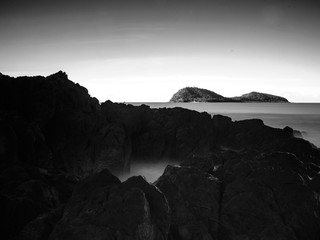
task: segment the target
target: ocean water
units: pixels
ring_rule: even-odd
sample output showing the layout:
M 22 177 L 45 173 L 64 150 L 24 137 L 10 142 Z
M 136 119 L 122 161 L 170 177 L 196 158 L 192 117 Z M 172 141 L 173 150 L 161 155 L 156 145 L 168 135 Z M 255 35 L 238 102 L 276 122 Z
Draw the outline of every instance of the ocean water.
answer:
M 248 119 L 262 119 L 266 125 L 278 128 L 282 128 L 289 126 L 296 130 L 300 131 L 305 139 L 309 141 L 318 147 L 320 147 L 320 103 L 129 103 L 136 106 L 143 104 L 148 105 L 152 108 L 167 108 L 180 107 L 201 112 L 206 112 L 212 115 L 219 114 L 231 117 L 233 121 Z

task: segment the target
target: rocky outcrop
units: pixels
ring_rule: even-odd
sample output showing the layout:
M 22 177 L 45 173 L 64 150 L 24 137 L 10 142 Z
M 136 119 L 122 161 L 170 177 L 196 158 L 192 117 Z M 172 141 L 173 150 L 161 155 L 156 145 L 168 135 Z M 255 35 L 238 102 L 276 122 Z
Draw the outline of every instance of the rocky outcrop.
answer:
M 258 151 L 250 150 L 235 151 L 231 150 L 222 150 L 211 157 L 203 158 L 198 157 L 186 160 L 179 166 L 174 167 L 168 166 L 164 173 L 155 183 L 163 192 L 166 196 L 172 209 L 172 220 L 169 236 L 173 239 L 261 239 L 318 239 L 320 232 L 319 213 L 320 209 L 317 191 L 312 185 L 309 175 L 313 174 L 308 165 L 300 160 L 297 156 L 291 153 L 278 151 L 262 153 Z
M 122 126 L 118 124 L 110 124 L 102 114 L 99 102 L 95 98 L 91 98 L 86 89 L 70 81 L 65 73 L 59 72 L 47 77 L 23 77 L 13 78 L 2 75 L 0 83 L 0 106 L 2 133 L 0 152 L 8 162 L 15 160 L 34 166 L 46 169 L 57 169 L 78 175 L 85 175 L 102 169 L 107 165 L 113 166 L 115 171 L 119 171 L 126 167 L 127 161 L 122 149 L 126 144 L 126 135 Z
M 109 102 L 104 102 L 101 107 L 104 114 L 112 124 L 122 124 L 129 137 L 128 152 L 130 152 L 131 161 L 147 161 L 176 160 L 181 161 L 187 157 L 194 155 L 208 154 L 212 146 L 212 123 L 211 116 L 206 113 L 200 113 L 181 108 L 165 109 L 151 109 L 146 106 L 135 107 L 123 104 L 116 104 Z
M 284 152 L 261 153 L 250 152 L 229 152 L 225 153 L 221 156 L 224 161 L 221 166 L 223 186 L 222 192 L 221 211 L 221 217 L 220 221 L 222 226 L 220 234 L 226 239 L 255 239 L 259 238 L 282 239 L 317 239 L 319 235 L 319 220 L 317 217 L 319 212 L 318 201 L 315 197 L 308 183 L 308 175 L 307 166 L 302 163 L 295 155 Z
M 22 77 L 14 78 L 0 74 L 0 202 L 2 226 L 1 233 L 7 239 L 196 239 L 318 239 L 320 226 L 319 213 L 320 199 L 320 150 L 302 138 L 296 138 L 297 132 L 289 127 L 282 129 L 271 128 L 258 119 L 232 121 L 229 117 L 196 112 L 181 108 L 151 109 L 145 105 L 138 107 L 108 101 L 100 105 L 96 99 L 90 97 L 86 89 L 70 81 L 63 71 L 47 77 Z M 154 184 L 149 184 L 141 177 L 133 177 L 122 183 L 113 174 L 129 171 L 131 162 L 146 161 L 150 164 L 164 160 L 181 162 L 180 166 L 168 166 L 162 176 Z
M 239 97 L 232 97 L 228 98 L 206 89 L 204 89 L 193 87 L 187 87 L 180 90 L 174 94 L 170 100 L 170 102 L 289 102 L 287 99 L 279 96 L 263 93 L 255 92 L 251 92 L 247 94 L 244 94 Z
M 2 225 L 2 236 L 8 239 L 18 239 L 19 236 L 22 239 L 40 239 L 44 236 L 48 237 L 53 228 L 54 224 L 60 219 L 63 209 L 64 204 L 67 202 L 71 195 L 74 185 L 78 182 L 78 178 L 73 175 L 61 172 L 48 172 L 34 167 L 13 163 L 9 166 L 1 165 L 1 169 L 0 174 L 1 178 L 0 195 L 0 205 Z
M 96 98 L 91 98 L 86 89 L 70 81 L 65 73 L 59 72 L 47 77 L 38 76 L 32 77 L 22 77 L 14 78 L 0 74 L 0 173 L 1 181 L 0 185 L 1 217 L 5 224 L 2 233 L 9 239 L 16 239 L 21 232 L 25 232 L 24 236 L 36 236 L 32 233 L 36 226 L 45 230 L 39 235 L 48 235 L 48 231 L 52 230 L 51 219 L 55 221 L 60 217 L 52 217 L 51 213 L 62 207 L 68 201 L 74 185 L 80 178 L 110 166 L 114 172 L 123 171 L 128 164 L 122 149 L 125 145 L 125 131 L 122 126 L 115 124 L 110 124 L 101 113 L 100 105 Z
M 155 182 L 156 186 L 164 193 L 167 198 L 172 211 L 171 218 L 171 223 L 169 239 L 214 239 L 218 236 L 219 222 L 219 194 L 220 184 L 218 180 L 212 176 L 195 168 L 189 167 L 176 167 L 168 166 L 161 177 Z
M 84 180 L 77 185 L 68 204 L 67 204 L 62 218 L 55 227 L 50 237 L 51 240 L 56 239 L 66 239 L 70 240 L 75 239 L 139 239 L 143 240 L 156 239 L 166 239 L 170 227 L 169 207 L 164 195 L 156 188 L 148 183 L 141 177 L 133 177 L 122 183 L 107 170 L 103 171 Z

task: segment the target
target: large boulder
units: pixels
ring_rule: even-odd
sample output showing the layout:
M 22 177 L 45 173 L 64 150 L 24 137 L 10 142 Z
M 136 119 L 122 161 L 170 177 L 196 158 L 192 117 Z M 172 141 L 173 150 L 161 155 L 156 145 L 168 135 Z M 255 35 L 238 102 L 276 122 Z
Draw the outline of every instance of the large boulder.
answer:
M 206 113 L 200 113 L 180 108 L 175 108 L 171 109 L 153 109 L 147 116 L 144 127 L 140 132 L 132 137 L 133 150 L 132 151 L 132 158 L 140 160 L 170 160 L 181 161 L 186 158 L 195 155 L 207 154 L 211 152 L 212 144 L 212 133 L 211 116 Z
M 26 167 L 19 165 L 13 165 L 0 170 L 0 174 L 1 178 L 0 197 L 1 222 L 3 223 L 1 227 L 2 236 L 8 239 L 17 239 L 19 236 L 23 239 L 29 239 L 24 237 L 31 234 L 38 234 L 36 230 L 27 230 L 22 233 L 24 229 L 29 223 L 33 222 L 38 218 L 42 218 L 50 213 L 63 206 L 68 200 L 71 195 L 73 187 L 78 180 L 77 178 L 72 175 L 60 172 L 49 173 L 49 172 L 30 167 Z M 36 227 L 34 223 L 32 227 Z M 53 219 L 59 218 L 58 216 Z
M 101 172 L 94 175 L 84 180 L 77 185 L 68 204 L 66 205 L 63 216 L 51 235 L 49 239 L 69 239 L 133 239 L 166 239 L 170 224 L 168 204 L 163 194 L 155 187 L 146 182 L 142 177 L 133 177 L 122 183 L 106 169 Z
M 85 175 L 99 171 L 103 168 L 108 167 L 112 170 L 118 171 L 127 168 L 128 158 L 125 147 L 128 141 L 127 134 L 122 126 L 116 123 L 111 125 L 102 113 L 98 100 L 89 95 L 87 89 L 69 80 L 67 75 L 61 71 L 47 77 L 38 76 L 34 77 L 22 77 L 14 78 L 0 74 L 0 154 L 7 162 L 20 161 L 32 166 L 48 169 L 57 169 L 78 175 Z
M 235 151 L 222 149 L 211 156 L 203 157 L 198 156 L 186 160 L 179 166 L 174 167 L 168 166 L 163 174 L 155 183 L 166 196 L 172 210 L 172 217 L 169 238 L 174 239 L 227 239 L 317 239 L 320 235 L 320 215 L 318 178 L 309 178 L 314 172 L 308 164 L 302 161 L 294 154 L 286 152 L 274 151 L 264 153 L 256 150 L 247 150 Z
M 218 180 L 211 175 L 192 167 L 182 167 L 178 166 L 174 167 L 169 165 L 165 170 L 163 175 L 155 182 L 156 186 L 164 193 L 168 200 L 172 212 L 171 216 L 170 239 L 217 239 L 219 226 L 220 210 L 219 206 L 220 202 L 220 184 Z
M 309 182 L 309 174 L 312 172 L 308 169 L 308 165 L 299 160 L 296 155 L 286 152 L 273 152 L 263 153 L 256 151 L 244 150 L 240 152 L 239 151 L 222 151 L 216 162 L 215 167 L 207 169 L 220 180 L 221 184 L 220 192 L 221 196 L 220 207 L 221 211 L 219 229 L 219 239 L 317 239 L 320 234 L 320 224 L 318 216 L 320 215 L 319 200 L 316 193 Z

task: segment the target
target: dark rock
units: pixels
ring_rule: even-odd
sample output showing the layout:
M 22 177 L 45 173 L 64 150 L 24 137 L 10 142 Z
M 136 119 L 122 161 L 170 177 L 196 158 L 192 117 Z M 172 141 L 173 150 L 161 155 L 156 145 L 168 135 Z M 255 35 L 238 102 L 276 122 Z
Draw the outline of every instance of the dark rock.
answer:
M 101 109 L 104 116 L 109 122 L 115 122 L 121 124 L 125 128 L 129 135 L 132 135 L 136 133 L 141 131 L 146 123 L 147 117 L 151 112 L 150 107 L 145 105 L 135 107 L 135 106 L 123 104 L 115 103 L 110 102 L 112 101 L 107 101 L 101 104 Z
M 306 164 L 311 171 L 310 173 L 310 177 L 312 177 L 318 174 L 320 170 L 319 165 L 320 167 L 320 153 L 319 149 L 309 142 L 305 140 L 300 138 L 296 138 L 292 137 L 293 138 L 288 138 L 287 141 L 283 141 L 283 142 L 278 144 L 278 145 L 275 149 L 295 154 L 300 160 Z
M 2 231 L 2 236 L 8 239 L 17 239 L 22 229 L 29 223 L 40 216 L 50 212 L 57 208 L 68 200 L 71 194 L 74 185 L 78 180 L 72 176 L 65 173 L 51 173 L 19 163 L 14 163 L 10 165 L 6 164 L 2 165 L 2 169 L 0 171 L 1 180 L 0 189 L 0 196 L 1 202 L 0 206 L 2 214 L 1 213 Z
M 103 171 L 90 177 L 79 183 L 76 187 L 70 200 L 65 209 L 63 217 L 57 225 L 49 239 L 149 239 L 166 239 L 170 223 L 169 214 L 169 208 L 165 198 L 159 190 L 145 181 L 142 177 L 133 177 L 122 183 L 105 169 Z
M 191 167 L 196 168 L 204 172 L 211 174 L 213 173 L 219 164 L 218 165 L 219 160 L 214 156 L 194 156 L 190 158 L 183 161 L 180 165 L 180 166 L 185 167 Z
M 217 179 L 216 179 L 211 175 L 192 167 L 176 167 L 168 166 L 165 170 L 164 174 L 155 182 L 156 186 L 164 193 L 168 200 L 172 212 L 171 217 L 171 224 L 169 236 L 173 239 L 216 239 L 218 234 L 219 224 L 219 217 L 220 185 Z
M 280 143 L 285 142 L 294 137 L 293 134 L 286 129 L 278 129 L 274 128 L 264 125 L 263 121 L 259 119 L 251 119 L 247 120 L 237 121 L 230 123 L 227 128 L 226 128 L 222 137 L 218 139 L 218 144 L 223 146 L 227 148 L 237 149 L 239 150 L 245 148 L 251 148 L 263 150 L 268 149 L 272 149 L 276 147 Z
M 63 207 L 59 207 L 51 212 L 41 215 L 27 224 L 23 229 L 20 234 L 19 239 L 24 240 L 47 240 L 52 232 L 54 227 L 61 218 L 63 213 L 64 208 Z
M 0 83 L 0 115 L 1 129 L 0 153 L 7 162 L 20 161 L 32 166 L 48 169 L 57 169 L 78 175 L 86 175 L 106 167 L 109 163 L 120 162 L 109 166 L 111 170 L 116 166 L 115 171 L 121 168 L 125 168 L 127 159 L 123 154 L 123 149 L 126 144 L 126 134 L 118 135 L 125 130 L 116 124 L 110 125 L 101 112 L 99 103 L 96 98 L 91 98 L 86 89 L 70 81 L 65 73 L 59 72 L 47 77 L 23 77 L 13 78 L 2 75 Z
M 247 153 L 245 157 L 238 153 L 234 152 L 231 156 L 229 153 L 223 166 L 224 173 L 221 179 L 224 186 L 222 196 L 221 209 L 221 227 L 220 236 L 224 236 L 223 239 L 299 239 L 317 239 L 320 234 L 319 229 L 319 221 L 318 217 L 319 211 L 318 202 L 306 181 L 308 171 L 303 163 L 295 155 L 282 152 L 276 152 L 269 154 L 257 155 L 254 153 Z
M 308 164 L 300 160 L 296 155 L 286 152 L 278 152 L 264 153 L 254 150 L 231 151 L 220 150 L 213 156 L 191 158 L 183 162 L 181 167 L 168 167 L 165 172 L 156 183 L 166 196 L 172 209 L 172 223 L 170 232 L 172 239 L 194 239 L 197 232 L 199 238 L 218 239 L 316 239 L 320 236 L 319 210 L 319 189 L 316 178 L 310 179 L 309 175 L 313 173 Z M 191 224 L 196 218 L 198 222 L 206 223 L 209 217 L 189 202 L 196 203 L 200 206 L 212 206 L 210 215 L 216 222 L 215 226 L 206 225 L 204 229 L 201 225 Z M 207 184 L 198 180 L 202 176 L 216 176 L 214 189 Z M 206 231 L 210 232 L 210 237 L 206 236 Z M 211 195 L 211 198 L 206 198 Z
M 180 108 L 176 108 L 172 109 L 162 109 L 152 110 L 152 112 L 149 116 L 143 129 L 139 134 L 135 134 L 132 139 L 133 147 L 132 158 L 142 160 L 151 159 L 155 159 L 159 160 L 164 159 L 172 159 L 178 161 L 180 161 L 189 156 L 201 154 L 206 154 L 210 152 L 212 147 L 211 136 L 212 127 L 211 126 L 211 118 L 209 114 L 205 113 L 199 113 L 194 111 L 190 111 Z
M 145 106 L 135 107 L 123 104 L 114 104 L 110 102 L 104 102 L 101 107 L 104 114 L 112 124 L 121 124 L 125 130 L 128 137 L 126 141 L 124 152 L 129 154 L 130 161 L 158 161 L 171 159 L 180 161 L 192 155 L 205 154 L 211 152 L 212 138 L 212 124 L 210 115 L 206 113 L 200 113 L 180 108 L 166 109 L 151 109 Z

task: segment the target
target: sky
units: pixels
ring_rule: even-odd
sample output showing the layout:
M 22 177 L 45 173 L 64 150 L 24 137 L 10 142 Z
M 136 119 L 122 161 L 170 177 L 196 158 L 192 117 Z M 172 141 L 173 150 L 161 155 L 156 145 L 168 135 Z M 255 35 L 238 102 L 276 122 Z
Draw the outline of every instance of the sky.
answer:
M 61 70 L 66 72 L 71 80 L 80 84 L 88 89 L 91 96 L 97 97 L 101 101 L 111 100 L 117 102 L 167 102 L 176 91 L 187 86 L 205 88 L 227 97 L 237 96 L 253 91 L 268 93 L 285 97 L 292 102 L 320 102 L 320 2 L 304 0 L 232 0 L 107 0 L 103 1 L 65 0 L 37 0 L 33 1 L 3 0 L 0 9 L 0 72 L 13 76 L 30 75 L 50 75 Z

